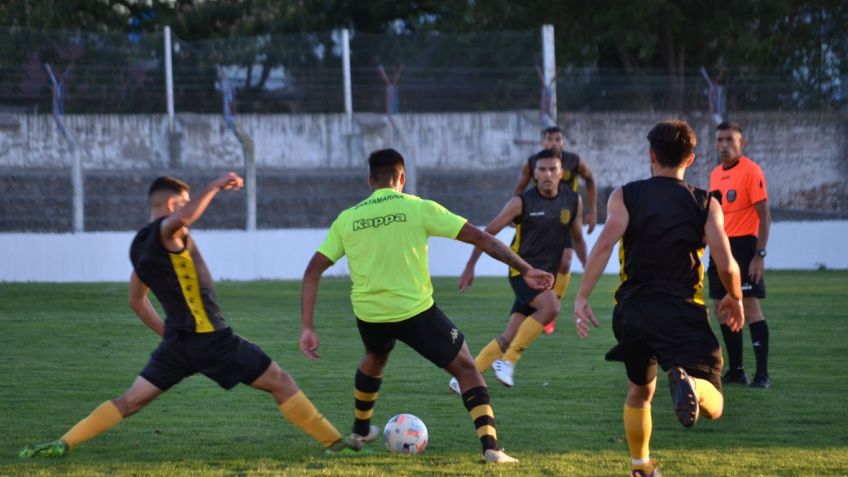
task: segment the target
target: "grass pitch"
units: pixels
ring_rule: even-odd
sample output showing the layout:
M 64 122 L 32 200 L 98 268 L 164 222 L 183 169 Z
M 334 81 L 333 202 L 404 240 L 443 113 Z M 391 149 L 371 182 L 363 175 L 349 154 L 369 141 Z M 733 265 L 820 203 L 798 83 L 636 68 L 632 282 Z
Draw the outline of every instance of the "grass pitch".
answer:
M 227 393 L 202 376 L 189 378 L 138 414 L 59 460 L 20 461 L 15 454 L 24 444 L 54 439 L 103 401 L 123 393 L 141 369 L 158 341 L 128 310 L 126 284 L 0 284 L 0 475 L 153 476 L 388 475 L 555 475 L 603 476 L 628 475 L 629 461 L 621 420 L 626 379 L 622 364 L 604 362 L 603 355 L 614 341 L 610 327 L 611 294 L 617 278 L 605 276 L 591 301 L 603 324 L 586 342 L 578 340 L 570 323 L 572 299 L 580 279 L 576 276 L 563 303 L 564 314 L 555 335 L 540 337 L 518 364 L 515 388 L 503 388 L 487 373 L 502 447 L 522 461 L 517 467 L 493 468 L 483 466 L 475 431 L 458 397 L 447 392 L 447 375 L 400 344 L 390 359 L 374 414 L 379 426 L 396 413 L 407 412 L 420 416 L 429 427 L 430 441 L 426 454 L 408 457 L 387 454 L 377 442 L 369 454 L 352 457 L 325 456 L 317 444 L 281 418 L 270 396 L 243 385 Z M 653 409 L 652 453 L 665 475 L 756 476 L 848 476 L 848 412 L 845 407 L 848 346 L 846 323 L 848 272 L 771 272 L 767 273 L 769 298 L 762 303 L 771 331 L 771 390 L 727 387 L 725 416 L 717 422 L 702 421 L 692 430 L 682 429 L 673 415 L 664 375 L 660 379 Z M 363 350 L 351 314 L 347 279 L 325 279 L 320 290 L 317 322 L 322 360 L 310 363 L 299 353 L 299 282 L 223 282 L 216 285 L 225 315 L 236 332 L 258 343 L 293 376 L 318 407 L 343 432 L 349 432 L 353 410 L 353 375 Z M 456 292 L 456 279 L 434 279 L 438 304 L 464 332 L 473 354 L 503 329 L 513 296 L 505 279 L 478 279 L 469 293 Z M 755 368 L 747 329 L 744 360 L 750 373 Z

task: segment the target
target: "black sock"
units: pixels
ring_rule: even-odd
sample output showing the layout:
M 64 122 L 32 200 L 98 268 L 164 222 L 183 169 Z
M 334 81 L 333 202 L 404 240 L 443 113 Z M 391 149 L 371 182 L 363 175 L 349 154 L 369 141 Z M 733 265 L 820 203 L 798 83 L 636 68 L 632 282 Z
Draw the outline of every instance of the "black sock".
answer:
M 751 335 L 751 339 L 756 360 L 756 375 L 761 376 L 768 376 L 768 367 L 769 331 L 766 321 L 764 320 L 749 325 Z
M 484 452 L 489 449 L 497 449 L 497 439 L 494 416 L 490 404 L 490 398 L 486 386 L 478 386 L 469 390 L 462 394 L 462 399 L 465 406 L 472 418 L 483 448 Z
M 368 436 L 370 429 L 371 417 L 373 414 L 373 408 L 376 401 L 379 388 L 382 380 L 381 377 L 373 377 L 365 375 L 357 368 L 355 379 L 355 419 L 353 427 L 353 433 L 363 436 Z
M 722 324 L 721 329 L 725 344 L 728 357 L 728 368 L 730 372 L 735 372 L 743 369 L 742 357 L 743 355 L 743 346 L 742 331 L 734 332 L 726 325 Z

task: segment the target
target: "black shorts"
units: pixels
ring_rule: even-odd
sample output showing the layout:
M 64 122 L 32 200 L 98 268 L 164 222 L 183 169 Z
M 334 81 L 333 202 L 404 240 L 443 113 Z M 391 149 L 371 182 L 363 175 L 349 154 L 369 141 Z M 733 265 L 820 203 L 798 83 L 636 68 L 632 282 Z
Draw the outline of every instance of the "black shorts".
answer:
M 759 283 L 755 284 L 751 282 L 748 273 L 749 265 L 756 252 L 757 238 L 753 236 L 744 236 L 740 237 L 734 237 L 729 239 L 732 254 L 739 266 L 741 275 L 741 284 L 744 297 L 754 297 L 762 299 L 766 297 L 766 292 L 764 280 L 762 278 Z M 711 257 L 708 268 L 709 294 L 711 299 L 720 300 L 726 295 L 726 290 L 720 280 L 717 269 Z
M 530 316 L 537 310 L 530 305 L 530 302 L 537 296 L 543 292 L 529 287 L 521 275 L 508 278 L 515 295 L 515 300 L 510 314 L 519 313 L 526 316 Z
M 437 306 L 434 305 L 428 309 L 408 319 L 396 322 L 382 323 L 365 322 L 357 318 L 357 323 L 360 335 L 367 351 L 379 355 L 388 354 L 394 347 L 396 340 L 400 340 L 440 368 L 444 368 L 456 358 L 464 343 L 464 336 L 459 330 Z
M 632 297 L 616 305 L 613 312 L 613 330 L 618 343 L 605 355 L 608 361 L 624 361 L 629 380 L 638 385 L 645 385 L 655 377 L 657 362 L 665 371 L 675 366 L 681 366 L 692 376 L 708 380 L 721 390 L 721 379 L 722 357 L 720 345 L 710 326 L 706 307 L 680 298 L 657 295 Z
M 159 389 L 165 391 L 185 378 L 199 372 L 216 382 L 224 389 L 232 389 L 237 383 L 251 384 L 265 372 L 272 362 L 269 356 L 258 346 L 234 334 L 230 327 L 210 333 L 181 333 L 174 338 L 162 342 L 151 355 L 150 360 L 140 374 Z

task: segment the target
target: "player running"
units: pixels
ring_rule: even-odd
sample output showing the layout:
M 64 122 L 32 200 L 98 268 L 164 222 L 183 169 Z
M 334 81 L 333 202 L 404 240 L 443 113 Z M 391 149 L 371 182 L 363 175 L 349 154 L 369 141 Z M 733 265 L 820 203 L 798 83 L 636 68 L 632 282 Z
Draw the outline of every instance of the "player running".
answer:
M 568 185 L 561 181 L 562 170 L 559 150 L 545 149 L 537 154 L 534 164 L 535 187 L 509 200 L 503 209 L 486 227 L 485 232 L 495 235 L 508 225 L 514 222 L 516 229 L 511 248 L 534 267 L 553 273 L 558 269 L 563 248 L 566 243 L 572 243 L 582 264 L 586 261 L 586 246 L 582 233 L 582 202 L 580 196 Z M 497 379 L 506 386 L 512 386 L 514 368 L 523 353 L 542 332 L 544 328 L 559 315 L 560 299 L 553 290 L 533 290 L 526 285 L 514 268 L 509 270 L 509 280 L 515 294 L 515 299 L 507 327 L 504 332 L 481 350 L 475 359 L 476 366 L 482 373 L 492 366 Z M 474 268 L 481 254 L 481 249 L 474 249 L 460 277 L 459 288 L 464 291 L 472 285 L 474 278 Z M 458 387 L 454 379 L 449 382 L 450 389 L 456 392 Z
M 588 226 L 587 233 L 592 234 L 597 222 L 597 193 L 595 181 L 587 162 L 578 155 L 564 150 L 565 139 L 563 130 L 558 125 L 544 129 L 542 145 L 544 149 L 551 149 L 557 152 L 562 162 L 562 181 L 576 193 L 578 189 L 578 176 L 584 179 L 588 200 L 588 211 L 585 222 Z M 569 286 L 571 275 L 571 266 L 574 249 L 570 237 L 565 242 L 554 286 L 554 293 L 560 300 Z M 522 167 L 521 176 L 514 192 L 515 197 L 524 193 L 534 173 L 537 154 L 532 154 Z M 553 333 L 556 323 L 556 318 L 545 326 L 544 333 Z
M 590 323 L 597 328 L 598 322 L 587 300 L 608 262 L 614 246 L 620 241 L 621 283 L 615 293 L 616 304 L 613 313 L 613 330 L 618 343 L 606 355 L 607 360 L 624 362 L 628 381 L 623 420 L 632 463 L 631 477 L 659 476 L 655 462 L 650 460 L 649 446 L 652 429 L 651 402 L 656 388 L 657 364 L 668 372 L 670 390 L 677 418 L 684 427 L 692 427 L 701 415 L 714 420 L 722 415 L 724 403 L 720 374 L 722 365 L 721 348 L 710 326 L 703 295 L 703 266 L 701 260 L 705 243 L 709 246 L 720 278 L 728 293 L 722 298 L 719 309 L 727 314 L 728 326 L 738 331 L 744 323 L 739 269 L 731 254 L 720 205 L 704 191 L 683 181 L 685 170 L 693 163 L 696 138 L 694 131 L 683 121 L 659 122 L 648 134 L 650 163 L 653 175 L 650 179 L 632 182 L 614 190 L 608 202 L 606 223 L 590 255 L 574 306 L 575 327 L 580 338 L 588 337 Z

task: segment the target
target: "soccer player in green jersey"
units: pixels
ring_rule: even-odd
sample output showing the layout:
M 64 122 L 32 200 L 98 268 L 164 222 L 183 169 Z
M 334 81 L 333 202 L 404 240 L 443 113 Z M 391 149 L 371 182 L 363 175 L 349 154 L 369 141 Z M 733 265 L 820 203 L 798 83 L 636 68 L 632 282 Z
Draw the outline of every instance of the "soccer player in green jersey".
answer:
M 363 442 L 343 437 L 330 422 L 322 416 L 292 378 L 258 346 L 236 335 L 225 320 L 217 300 L 211 275 L 188 229 L 200 217 L 219 191 L 242 189 L 244 179 L 231 172 L 213 181 L 197 197 L 190 198 L 188 184 L 171 177 L 159 177 L 149 187 L 150 223 L 137 233 L 130 248 L 130 257 L 133 267 L 129 287 L 129 302 L 133 311 L 144 324 L 163 339 L 144 368 L 124 395 L 104 402 L 57 440 L 25 447 L 19 454 L 21 458 L 62 456 L 86 441 L 114 427 L 124 419 L 137 413 L 181 380 L 196 373 L 204 374 L 227 391 L 241 382 L 270 394 L 285 417 L 332 452 L 359 450 Z M 164 322 L 147 298 L 151 290 L 164 308 L 166 316 Z
M 473 226 L 435 202 L 402 193 L 405 182 L 404 158 L 392 148 L 373 152 L 369 158 L 370 175 L 368 181 L 373 192 L 369 197 L 341 213 L 332 225 L 324 241 L 312 258 L 304 273 L 302 289 L 302 330 L 300 348 L 309 359 L 318 359 L 319 338 L 314 328 L 314 311 L 321 274 L 345 255 L 347 257 L 352 283 L 351 299 L 358 329 L 366 350 L 355 374 L 355 417 L 352 437 L 365 442 L 376 439 L 380 430 L 370 424 L 386 362 L 397 340 L 404 342 L 424 357 L 457 378 L 465 406 L 471 416 L 482 445 L 485 462 L 498 464 L 518 462 L 498 447 L 494 417 L 486 384 L 476 367 L 461 332 L 435 304 L 428 264 L 428 238 L 432 236 L 446 237 L 472 244 L 517 270 L 529 286 L 535 289 L 549 289 L 553 283 L 552 274 L 533 268 L 495 237 Z

